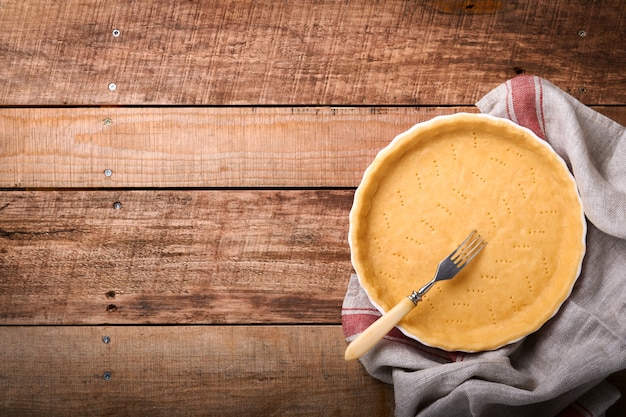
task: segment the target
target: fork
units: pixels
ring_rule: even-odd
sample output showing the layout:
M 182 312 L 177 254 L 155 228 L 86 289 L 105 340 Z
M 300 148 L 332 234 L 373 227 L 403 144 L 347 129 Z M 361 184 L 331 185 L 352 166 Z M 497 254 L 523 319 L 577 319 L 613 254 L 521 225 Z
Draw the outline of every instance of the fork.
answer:
M 389 311 L 377 320 L 349 344 L 345 352 L 345 360 L 353 360 L 359 358 L 375 345 L 379 341 L 407 314 L 414 308 L 428 290 L 437 282 L 451 279 L 459 273 L 487 244 L 474 229 L 463 242 L 447 257 L 440 262 L 436 272 L 434 278 L 417 291 L 413 291 L 409 296 L 405 298 L 397 304 Z

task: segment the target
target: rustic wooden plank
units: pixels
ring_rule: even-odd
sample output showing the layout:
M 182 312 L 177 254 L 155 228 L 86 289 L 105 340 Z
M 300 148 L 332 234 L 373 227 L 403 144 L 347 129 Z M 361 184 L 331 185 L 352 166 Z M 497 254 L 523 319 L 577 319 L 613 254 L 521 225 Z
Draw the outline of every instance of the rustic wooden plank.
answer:
M 358 363 L 343 361 L 345 344 L 340 326 L 230 326 L 66 327 L 38 326 L 34 327 L 0 327 L 0 415 L 91 416 L 133 416 L 149 414 L 155 416 L 188 416 L 203 415 L 236 416 L 362 416 L 365 409 L 368 416 L 388 416 L 393 414 L 393 388 L 369 377 Z M 109 336 L 109 344 L 103 344 L 103 336 Z M 104 380 L 105 371 L 110 373 L 110 379 Z
M 352 269 L 348 244 L 348 214 L 353 198 L 353 190 L 310 190 L 120 191 L 10 191 L 0 192 L 0 324 L 85 324 L 118 323 L 140 324 L 211 323 L 339 323 L 341 305 Z M 116 201 L 122 205 L 120 209 L 113 208 Z
M 0 105 L 207 104 L 213 105 L 254 104 L 425 104 L 430 105 L 471 104 L 492 87 L 520 73 L 541 75 L 590 104 L 620 104 L 626 102 L 626 43 L 626 11 L 621 1 L 547 0 L 529 2 L 481 0 L 411 2 L 395 0 L 373 3 L 368 0 L 335 1 L 263 2 L 247 0 L 185 2 L 112 0 L 107 2 L 5 0 L 0 8 L 0 50 L 3 56 L 0 68 Z
M 450 114 L 456 111 L 477 111 L 473 108 L 340 108 L 320 107 L 260 108 L 58 108 L 0 109 L 0 187 L 337 187 L 355 187 L 375 154 L 398 134 L 415 124 L 441 114 Z M 106 169 L 113 170 L 110 178 L 103 174 Z
M 156 416 L 203 415 L 238 416 L 242 415 L 311 416 L 320 415 L 361 416 L 366 409 L 368 417 L 393 415 L 393 388 L 369 377 L 357 362 L 344 362 L 343 355 L 344 344 L 340 326 L 82 326 L 66 327 L 62 326 L 8 327 L 0 327 L 0 415 L 91 416 L 134 416 L 149 413 Z M 618 372 L 608 379 L 624 393 L 626 389 L 625 372 Z M 623 401 L 610 408 L 607 417 L 623 416 Z M 109 344 L 102 343 L 105 336 L 109 336 Z M 110 373 L 110 380 L 103 378 L 106 372 Z
M 58 188 L 67 187 L 357 187 L 364 171 L 379 150 L 388 144 L 394 136 L 415 124 L 439 115 L 478 111 L 473 107 L 357 107 L 353 108 L 309 107 L 268 108 L 235 107 L 228 108 L 56 108 L 0 109 L 0 187 Z M 593 107 L 626 126 L 626 106 Z M 112 177 L 104 176 L 105 169 L 112 169 Z

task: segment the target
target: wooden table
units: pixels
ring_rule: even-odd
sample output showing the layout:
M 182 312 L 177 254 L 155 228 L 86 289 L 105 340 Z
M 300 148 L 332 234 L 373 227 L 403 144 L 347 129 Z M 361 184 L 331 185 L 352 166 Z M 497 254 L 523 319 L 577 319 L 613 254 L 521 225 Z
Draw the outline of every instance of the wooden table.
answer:
M 354 190 L 369 162 L 395 135 L 436 115 L 478 110 L 472 104 L 501 82 L 523 73 L 543 76 L 586 104 L 624 124 L 626 120 L 626 12 L 621 2 L 475 0 L 296 2 L 242 0 L 218 2 L 4 0 L 0 8 L 0 415 L 290 415 L 385 416 L 393 414 L 393 388 L 370 378 L 358 362 L 344 362 L 340 311 L 351 268 L 346 228 Z M 625 372 L 610 377 L 626 393 Z M 624 401 L 610 410 L 615 417 Z

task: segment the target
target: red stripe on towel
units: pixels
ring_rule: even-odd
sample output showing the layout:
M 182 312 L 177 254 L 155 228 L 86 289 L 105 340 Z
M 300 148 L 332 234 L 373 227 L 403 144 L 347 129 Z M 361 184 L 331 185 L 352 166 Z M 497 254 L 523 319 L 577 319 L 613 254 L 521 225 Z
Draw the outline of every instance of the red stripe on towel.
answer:
M 540 81 L 535 82 L 535 77 L 529 76 L 520 76 L 510 80 L 512 109 L 507 106 L 507 116 L 522 126 L 526 127 L 531 130 L 539 137 L 546 140 L 545 133 L 543 127 L 543 90 Z
M 371 313 L 356 313 L 346 314 L 342 315 L 342 325 L 344 334 L 347 338 L 361 333 L 379 318 L 381 314 L 376 314 L 373 312 Z

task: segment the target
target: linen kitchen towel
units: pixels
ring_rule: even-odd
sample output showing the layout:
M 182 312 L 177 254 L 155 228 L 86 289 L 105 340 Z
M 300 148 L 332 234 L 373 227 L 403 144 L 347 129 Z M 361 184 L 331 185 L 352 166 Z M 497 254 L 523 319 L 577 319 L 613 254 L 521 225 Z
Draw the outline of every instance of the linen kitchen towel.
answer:
M 549 143 L 566 162 L 576 180 L 587 219 L 587 249 L 581 272 L 571 295 L 556 315 L 536 332 L 517 342 L 493 351 L 474 353 L 449 352 L 425 346 L 394 329 L 360 360 L 372 377 L 394 385 L 396 416 L 448 416 L 521 416 L 600 417 L 620 397 L 619 391 L 603 380 L 610 374 L 626 368 L 626 223 L 626 128 L 587 107 L 546 80 L 531 76 L 521 76 L 512 79 L 494 89 L 476 104 L 481 112 L 511 120 L 530 129 Z M 353 274 L 343 303 L 342 320 L 346 341 L 351 341 L 380 316 Z

